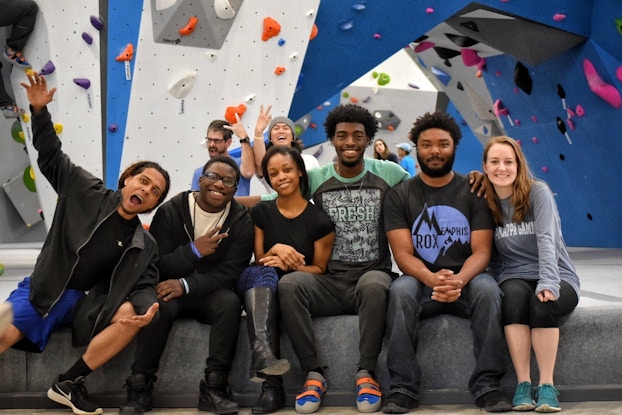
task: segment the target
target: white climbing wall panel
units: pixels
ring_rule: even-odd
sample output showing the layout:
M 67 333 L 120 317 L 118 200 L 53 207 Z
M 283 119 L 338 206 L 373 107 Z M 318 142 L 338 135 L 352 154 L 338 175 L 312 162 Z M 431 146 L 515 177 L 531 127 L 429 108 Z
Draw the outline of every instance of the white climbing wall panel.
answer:
M 170 195 L 189 189 L 193 171 L 208 160 L 207 150 L 201 143 L 205 136 L 207 126 L 212 119 L 224 119 L 227 108 L 244 105 L 248 108 L 241 119 L 252 139 L 260 104 L 271 104 L 274 115 L 287 115 L 296 86 L 319 4 L 319 0 L 305 0 L 277 2 L 269 0 L 245 0 L 235 14 L 234 21 L 221 48 L 213 49 L 154 42 L 152 11 L 157 0 L 145 0 L 138 43 L 134 55 L 135 62 L 121 169 L 137 160 L 148 159 L 160 162 L 170 172 L 172 184 Z M 276 20 L 281 27 L 280 34 L 265 41 L 261 39 L 266 17 Z M 280 76 L 274 73 L 278 66 L 286 69 Z M 181 80 L 191 78 L 193 83 L 191 87 Z M 235 138 L 229 150 L 240 146 Z

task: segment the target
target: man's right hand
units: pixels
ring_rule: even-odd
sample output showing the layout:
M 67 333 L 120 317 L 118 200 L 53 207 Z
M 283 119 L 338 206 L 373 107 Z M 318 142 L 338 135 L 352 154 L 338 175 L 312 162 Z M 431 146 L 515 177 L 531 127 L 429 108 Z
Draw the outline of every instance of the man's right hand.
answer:
M 220 243 L 221 240 L 228 237 L 228 233 L 217 233 L 221 230 L 221 226 L 218 226 L 211 230 L 210 230 L 200 237 L 195 240 L 194 243 L 196 247 L 203 257 L 213 254 Z
M 29 102 L 33 108 L 33 113 L 40 113 L 45 106 L 51 102 L 56 91 L 56 87 L 55 87 L 48 91 L 47 86 L 46 79 L 38 74 L 36 71 L 31 74 L 28 74 L 27 77 L 29 81 L 29 84 L 24 83 L 20 83 L 21 86 L 25 88 Z

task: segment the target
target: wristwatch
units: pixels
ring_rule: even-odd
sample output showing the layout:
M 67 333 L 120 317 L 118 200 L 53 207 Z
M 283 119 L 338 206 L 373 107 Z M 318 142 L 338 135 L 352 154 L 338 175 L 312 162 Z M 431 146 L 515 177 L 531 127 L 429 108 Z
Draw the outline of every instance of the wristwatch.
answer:
M 240 141 L 241 144 L 245 143 L 250 144 L 250 140 L 248 136 L 247 137 L 241 138 Z

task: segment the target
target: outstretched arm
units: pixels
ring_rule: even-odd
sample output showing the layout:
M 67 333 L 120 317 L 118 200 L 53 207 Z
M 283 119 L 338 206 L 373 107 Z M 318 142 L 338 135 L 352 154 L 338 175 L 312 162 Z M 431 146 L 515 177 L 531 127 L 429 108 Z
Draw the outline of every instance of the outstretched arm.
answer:
M 263 136 L 264 131 L 270 123 L 272 116 L 270 113 L 271 105 L 268 105 L 265 110 L 262 104 L 260 107 L 260 113 L 255 126 L 254 137 L 254 142 L 253 149 L 255 161 L 256 175 L 260 178 L 264 177 L 261 167 L 262 160 L 266 151 L 266 147 Z
M 246 179 L 251 179 L 255 173 L 255 164 L 253 148 L 251 147 L 250 142 L 241 142 L 241 160 L 240 171 L 242 176 Z M 240 139 L 249 138 L 238 114 L 236 113 L 235 115 L 237 122 L 230 126 L 224 126 L 224 128 L 230 130 Z

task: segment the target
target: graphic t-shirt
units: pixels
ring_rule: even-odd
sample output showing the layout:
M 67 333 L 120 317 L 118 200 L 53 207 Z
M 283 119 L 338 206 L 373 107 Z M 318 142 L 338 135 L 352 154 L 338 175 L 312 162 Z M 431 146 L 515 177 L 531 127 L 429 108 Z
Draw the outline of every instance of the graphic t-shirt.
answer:
M 444 268 L 459 272 L 464 262 L 472 253 L 470 245 L 472 231 L 478 230 L 493 229 L 494 225 L 490 211 L 484 199 L 471 192 L 467 177 L 455 173 L 452 181 L 444 187 L 432 187 L 427 185 L 417 176 L 391 189 L 386 196 L 384 206 L 384 223 L 386 231 L 405 228 L 410 230 L 412 238 L 415 256 L 423 261 L 433 273 Z

